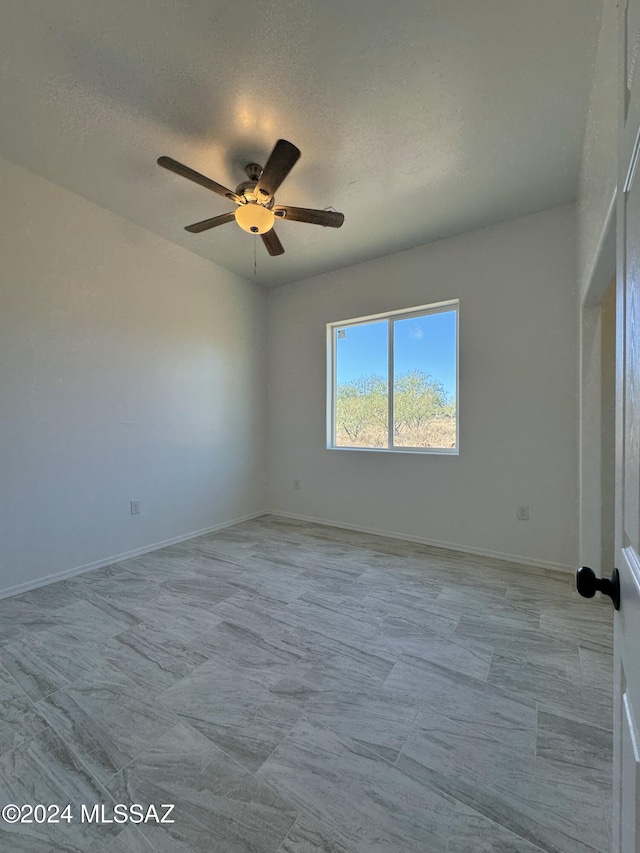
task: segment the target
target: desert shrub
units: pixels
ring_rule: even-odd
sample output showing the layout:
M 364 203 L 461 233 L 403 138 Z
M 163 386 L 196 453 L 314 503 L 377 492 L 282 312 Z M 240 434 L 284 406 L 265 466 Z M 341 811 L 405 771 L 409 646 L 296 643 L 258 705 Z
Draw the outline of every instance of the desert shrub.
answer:
M 448 396 L 443 385 L 422 371 L 414 370 L 395 378 L 394 388 L 394 445 L 408 447 L 454 447 L 456 439 L 456 402 Z M 336 400 L 336 443 L 340 446 L 348 446 L 382 448 L 388 445 L 388 396 L 386 378 L 372 374 L 338 386 Z

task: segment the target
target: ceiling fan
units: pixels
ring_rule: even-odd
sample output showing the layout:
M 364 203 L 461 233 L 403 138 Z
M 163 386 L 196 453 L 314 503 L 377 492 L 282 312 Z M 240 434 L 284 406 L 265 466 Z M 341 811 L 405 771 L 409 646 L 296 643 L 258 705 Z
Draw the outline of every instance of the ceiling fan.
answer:
M 166 155 L 157 160 L 159 165 L 208 189 L 236 203 L 236 210 L 186 226 L 185 230 L 194 233 L 199 233 L 234 220 L 247 232 L 260 235 L 270 255 L 275 256 L 283 254 L 284 249 L 273 227 L 277 218 L 338 228 L 344 223 L 344 214 L 332 211 L 301 208 L 275 204 L 275 194 L 300 156 L 300 150 L 287 140 L 279 139 L 268 159 L 264 168 L 255 163 L 249 163 L 245 168 L 248 180 L 241 182 L 234 192 Z

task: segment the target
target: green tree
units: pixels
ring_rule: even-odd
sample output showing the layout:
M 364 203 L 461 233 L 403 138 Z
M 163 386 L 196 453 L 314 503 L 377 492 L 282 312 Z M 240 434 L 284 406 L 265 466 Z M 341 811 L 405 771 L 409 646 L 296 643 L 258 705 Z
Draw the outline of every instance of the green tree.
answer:
M 386 432 L 388 421 L 388 402 L 386 381 L 383 377 L 371 375 L 338 386 L 336 402 L 336 423 L 338 428 L 342 428 L 353 443 L 357 443 L 363 432 L 372 426 L 377 427 L 382 432 Z
M 413 370 L 396 378 L 394 386 L 394 441 L 403 446 L 452 446 L 455 439 L 456 404 L 454 399 L 449 398 L 442 384 L 433 379 L 430 375 L 419 370 Z M 336 398 L 336 422 L 337 442 L 354 446 L 386 447 L 388 440 L 388 394 L 386 378 L 375 375 L 368 375 L 338 386 Z
M 394 385 L 394 434 L 398 436 L 405 432 L 412 432 L 420 429 L 429 421 L 444 414 L 449 401 L 443 385 L 435 380 L 428 374 L 416 369 L 400 376 L 396 377 Z

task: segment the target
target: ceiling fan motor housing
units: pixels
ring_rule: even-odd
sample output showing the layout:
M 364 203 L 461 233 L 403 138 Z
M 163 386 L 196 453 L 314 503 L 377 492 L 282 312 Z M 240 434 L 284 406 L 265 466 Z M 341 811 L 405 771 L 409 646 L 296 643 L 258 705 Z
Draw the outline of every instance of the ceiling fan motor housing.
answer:
M 274 196 L 267 201 L 263 201 L 256 192 L 257 179 L 241 182 L 236 188 L 236 194 L 247 203 L 255 202 L 269 209 L 273 208 L 274 202 Z
M 240 204 L 235 213 L 236 222 L 246 231 L 256 234 L 263 234 L 269 231 L 273 226 L 274 216 L 271 210 L 274 204 L 274 197 L 270 198 L 264 202 L 256 191 L 256 187 L 263 170 L 259 164 L 250 163 L 244 168 L 249 180 L 239 184 L 236 189 L 236 194 L 242 198 L 244 203 Z

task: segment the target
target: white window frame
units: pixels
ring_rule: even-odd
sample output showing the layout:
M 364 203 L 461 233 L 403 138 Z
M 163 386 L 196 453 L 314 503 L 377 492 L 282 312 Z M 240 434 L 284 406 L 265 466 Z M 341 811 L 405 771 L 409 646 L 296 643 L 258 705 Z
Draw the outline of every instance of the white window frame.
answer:
M 451 300 L 403 309 L 346 320 L 328 323 L 326 327 L 327 345 L 327 393 L 326 397 L 327 441 L 327 449 L 379 453 L 410 453 L 448 455 L 459 455 L 459 327 L 460 307 L 459 298 Z M 455 355 L 456 367 L 455 386 L 456 408 L 456 446 L 451 448 L 393 447 L 393 428 L 394 384 L 391 380 L 394 374 L 394 325 L 396 320 L 422 317 L 431 314 L 447 312 L 453 310 L 456 314 L 456 344 Z M 370 323 L 383 320 L 388 320 L 389 341 L 388 346 L 388 375 L 389 379 L 388 398 L 389 413 L 388 420 L 388 447 L 378 448 L 337 446 L 335 433 L 336 421 L 336 359 L 335 346 L 337 330 Z

